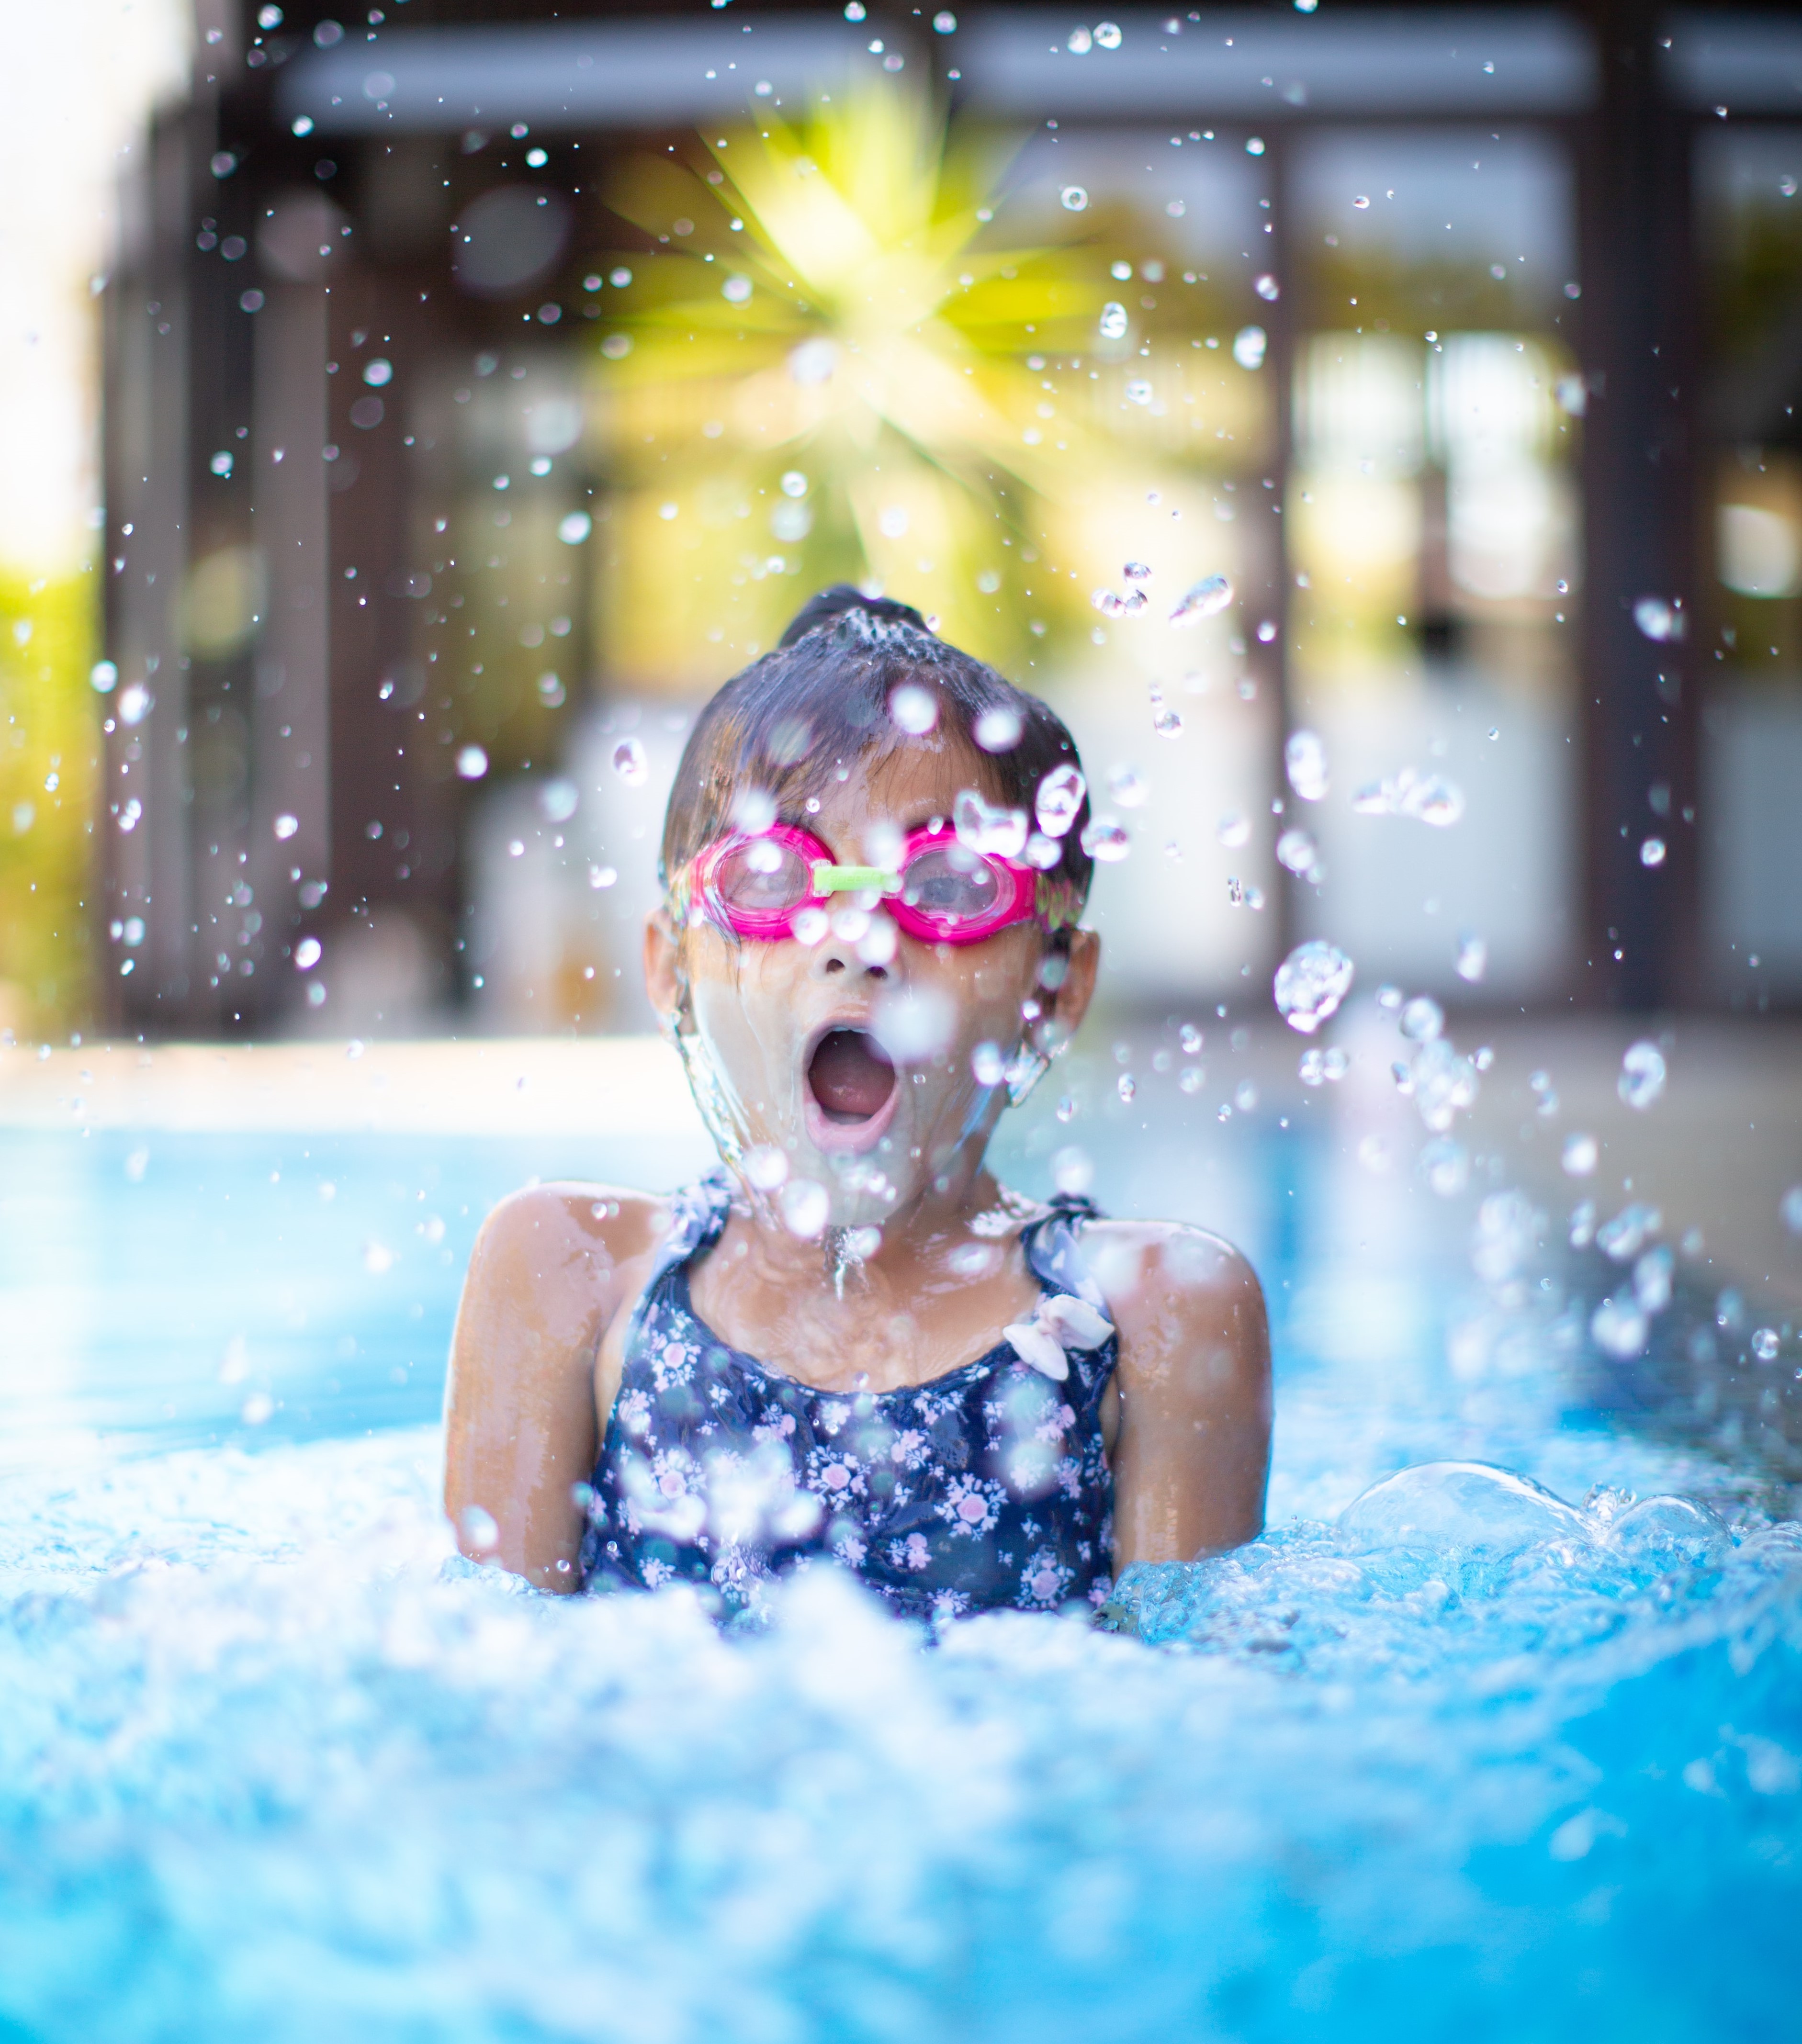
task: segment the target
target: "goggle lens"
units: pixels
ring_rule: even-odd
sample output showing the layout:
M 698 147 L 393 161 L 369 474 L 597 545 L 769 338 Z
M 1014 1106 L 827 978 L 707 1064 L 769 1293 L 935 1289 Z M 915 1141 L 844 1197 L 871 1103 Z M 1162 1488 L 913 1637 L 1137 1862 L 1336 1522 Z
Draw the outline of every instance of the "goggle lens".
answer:
M 993 912 L 1000 889 L 1000 877 L 987 862 L 959 843 L 929 846 L 906 865 L 901 901 L 925 917 L 953 926 L 982 919 Z
M 731 847 L 720 860 L 713 874 L 713 885 L 726 909 L 759 917 L 797 909 L 813 893 L 811 864 L 794 847 L 765 836 Z

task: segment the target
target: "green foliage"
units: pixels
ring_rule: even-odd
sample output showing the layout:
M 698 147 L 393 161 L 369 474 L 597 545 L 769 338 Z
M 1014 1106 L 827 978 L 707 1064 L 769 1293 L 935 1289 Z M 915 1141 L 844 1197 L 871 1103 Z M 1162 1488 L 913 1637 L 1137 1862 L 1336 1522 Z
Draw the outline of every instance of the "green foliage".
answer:
M 94 819 L 99 763 L 97 701 L 86 681 L 94 644 L 94 582 L 84 574 L 32 581 L 0 574 L 0 1026 L 44 1034 L 80 1023 L 91 1001 L 90 888 L 94 870 Z

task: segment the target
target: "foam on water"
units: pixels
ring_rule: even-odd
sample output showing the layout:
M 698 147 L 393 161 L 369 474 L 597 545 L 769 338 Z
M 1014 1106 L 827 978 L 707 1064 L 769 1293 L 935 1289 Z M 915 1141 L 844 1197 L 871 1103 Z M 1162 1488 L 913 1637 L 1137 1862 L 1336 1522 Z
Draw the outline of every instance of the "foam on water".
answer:
M 604 2038 L 1290 2036 L 1318 2022 L 1336 2038 L 1750 2034 L 1788 2006 L 1802 1857 L 1802 1530 L 1612 1493 L 1576 1508 L 1527 1481 L 1466 1462 L 1405 1471 L 1328 1520 L 1299 1516 L 1221 1560 L 1132 1571 L 1115 1604 L 1138 1639 L 1022 1615 L 978 1619 L 932 1649 L 830 1570 L 793 1583 L 767 1638 L 724 1641 L 688 1597 L 555 1600 L 455 1560 L 436 1513 L 436 1434 L 417 1428 L 360 1442 L 170 1454 L 12 1488 L 0 1519 L 0 2008 L 37 2037 Z M 1304 1397 L 1297 1416 L 1304 1462 L 1327 1443 Z

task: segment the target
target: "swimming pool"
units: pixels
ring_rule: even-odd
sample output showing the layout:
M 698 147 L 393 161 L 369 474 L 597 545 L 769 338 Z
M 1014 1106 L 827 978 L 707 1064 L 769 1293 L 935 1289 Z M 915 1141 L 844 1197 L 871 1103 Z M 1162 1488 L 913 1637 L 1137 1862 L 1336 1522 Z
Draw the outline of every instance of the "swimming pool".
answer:
M 930 1651 L 829 1573 L 795 1584 L 767 1638 L 725 1643 L 683 1600 L 548 1601 L 455 1562 L 434 1508 L 442 1358 L 463 1261 L 486 1205 L 524 1178 L 571 1172 L 673 1181 L 699 1160 L 691 1135 L 612 1143 L 586 1137 L 0 1132 L 0 2037 L 755 2039 L 969 2038 L 1768 2038 L 1792 2022 L 1802 1863 L 1802 1542 L 1760 1470 L 1608 1424 L 1596 1408 L 1561 1266 L 1535 1247 L 1520 1208 L 1489 1209 L 1485 1280 L 1469 1255 L 1483 1188 L 1440 1201 L 1405 1170 L 1380 1174 L 1268 1082 L 1259 1101 L 1142 1076 L 1129 1107 L 1102 1053 L 1077 1070 L 1073 1123 L 1047 1097 L 1009 1137 L 1016 1181 L 1043 1187 L 1056 1151 L 1081 1143 L 1104 1204 L 1214 1220 L 1252 1250 L 1274 1304 L 1280 1377 L 1270 1535 L 1236 1557 L 1127 1585 L 1113 1634 L 1013 1615 L 966 1624 Z M 1339 1520 L 1366 1486 L 1410 1466 L 1473 1458 L 1518 1470 L 1577 1508 L 1479 1474 L 1417 1476 Z M 1712 1513 L 1627 1504 L 1620 1493 L 1695 1498 Z

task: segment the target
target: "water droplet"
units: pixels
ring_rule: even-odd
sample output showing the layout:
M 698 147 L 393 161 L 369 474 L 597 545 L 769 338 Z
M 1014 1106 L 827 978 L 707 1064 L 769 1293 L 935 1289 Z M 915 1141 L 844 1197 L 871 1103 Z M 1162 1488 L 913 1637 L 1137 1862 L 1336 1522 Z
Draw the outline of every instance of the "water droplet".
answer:
M 1241 1082 L 1235 1089 L 1234 1098 L 1235 1106 L 1241 1113 L 1248 1113 L 1254 1110 L 1258 1105 L 1259 1096 L 1256 1085 L 1249 1080 Z
M 575 814 L 579 801 L 578 790 L 572 781 L 559 777 L 546 782 L 539 792 L 538 801 L 541 812 L 550 823 L 556 824 L 566 822 Z
M 1454 960 L 1454 970 L 1461 978 L 1471 984 L 1481 982 L 1485 976 L 1488 961 L 1487 940 L 1476 934 L 1466 932 L 1460 936 Z
M 1779 1352 L 1780 1341 L 1777 1331 L 1770 1327 L 1761 1327 L 1754 1331 L 1750 1338 L 1750 1347 L 1754 1355 L 1760 1361 L 1767 1362 L 1775 1360 Z
M 939 720 L 938 699 L 932 691 L 916 683 L 905 683 L 894 690 L 888 700 L 889 717 L 900 729 L 918 736 L 932 730 Z
M 298 818 L 290 813 L 277 815 L 273 822 L 274 836 L 279 840 L 286 840 L 293 837 L 298 833 L 299 825 Z
M 1443 1032 L 1444 1012 L 1438 1003 L 1429 997 L 1420 996 L 1407 1002 L 1401 1010 L 1400 1027 L 1403 1035 L 1412 1041 L 1424 1042 L 1437 1039 Z
M 1029 822 L 1025 811 L 989 805 L 974 790 L 965 789 L 958 793 L 954 802 L 953 820 L 959 841 L 976 853 L 1009 859 L 1019 858 L 1025 846 Z
M 1162 708 L 1155 712 L 1152 727 L 1158 736 L 1172 739 L 1180 736 L 1184 728 L 1183 720 L 1180 713 L 1168 708 Z
M 118 671 L 117 666 L 110 660 L 102 660 L 95 663 L 90 670 L 90 679 L 91 687 L 97 693 L 106 694 L 112 692 L 117 682 Z
M 1591 1316 L 1590 1332 L 1598 1347 L 1621 1360 L 1631 1360 L 1643 1353 L 1649 1332 L 1649 1321 L 1636 1301 L 1610 1297 L 1604 1299 Z
M 827 1189 L 817 1181 L 804 1177 L 790 1180 L 782 1189 L 779 1201 L 783 1220 L 790 1231 L 803 1239 L 816 1239 L 824 1231 L 831 1205 Z
M 1126 383 L 1124 394 L 1128 402 L 1139 406 L 1148 406 L 1152 402 L 1155 390 L 1151 382 L 1143 379 L 1133 379 Z
M 1439 776 L 1428 776 L 1412 782 L 1402 796 L 1401 813 L 1437 828 L 1448 828 L 1459 820 L 1465 811 L 1465 798 L 1461 788 Z
M 1231 581 L 1224 574 L 1214 574 L 1196 582 L 1170 612 L 1168 622 L 1174 626 L 1185 627 L 1193 625 L 1221 612 L 1232 602 L 1235 593 Z
M 1093 46 L 1093 39 L 1088 29 L 1080 25 L 1071 31 L 1065 46 L 1070 53 L 1081 56 L 1089 54 Z
M 624 782 L 631 786 L 640 786 L 646 781 L 648 773 L 648 762 L 645 749 L 641 742 L 634 736 L 621 740 L 614 747 L 611 755 L 611 763 L 614 771 Z
M 397 1259 L 394 1251 L 378 1239 L 370 1238 L 363 1244 L 362 1259 L 364 1269 L 370 1275 L 386 1275 L 393 1267 Z
M 1789 1188 L 1780 1201 L 1780 1214 L 1785 1227 L 1793 1234 L 1802 1236 L 1802 1183 Z
M 1151 579 L 1153 571 L 1148 565 L 1137 561 L 1129 561 L 1124 564 L 1123 574 L 1128 581 L 1141 582 Z
M 1643 866 L 1651 869 L 1662 865 L 1666 857 L 1666 847 L 1664 840 L 1656 836 L 1650 836 L 1643 840 L 1639 849 L 1640 862 Z
M 1089 196 L 1085 189 L 1079 186 L 1072 185 L 1063 187 L 1060 194 L 1061 203 L 1065 209 L 1073 213 L 1079 213 L 1087 209 Z
M 1562 1167 L 1569 1176 L 1581 1178 L 1593 1174 L 1599 1162 L 1599 1146 L 1593 1136 L 1583 1132 L 1574 1132 L 1566 1139 L 1561 1157 Z
M 1616 1085 L 1619 1098 L 1629 1106 L 1643 1112 L 1661 1098 L 1666 1085 L 1666 1063 L 1657 1044 L 1643 1039 L 1630 1046 L 1623 1055 L 1622 1070 Z
M 1641 597 L 1635 605 L 1633 614 L 1635 624 L 1645 637 L 1656 643 L 1679 642 L 1685 635 L 1687 621 L 1680 609 L 1661 597 L 1650 595 Z
M 1232 343 L 1232 352 L 1235 361 L 1244 369 L 1254 371 L 1261 367 L 1265 359 L 1267 346 L 1267 336 L 1262 326 L 1250 325 L 1239 330 Z
M 1098 817 L 1091 820 L 1081 834 L 1080 842 L 1083 850 L 1097 863 L 1116 863 L 1127 858 L 1130 849 L 1130 840 L 1125 829 L 1116 820 Z
M 498 1546 L 500 1536 L 498 1526 L 492 1515 L 479 1505 L 472 1504 L 465 1508 L 459 1516 L 459 1528 L 463 1539 L 467 1546 L 478 1552 L 491 1552 Z
M 1286 870 L 1301 878 L 1312 871 L 1317 863 L 1317 847 L 1308 832 L 1299 828 L 1290 828 L 1280 835 L 1275 848 L 1278 860 Z
M 1328 792 L 1329 780 L 1325 746 L 1316 732 L 1303 728 L 1292 733 L 1285 745 L 1285 766 L 1289 785 L 1298 797 L 1310 801 L 1320 801 Z
M 1119 48 L 1122 40 L 1122 30 L 1116 25 L 1108 21 L 1103 21 L 1097 25 L 1094 33 L 1095 44 L 1102 49 L 1111 50 Z
M 1040 830 L 1049 838 L 1060 839 L 1069 832 L 1086 796 L 1086 783 L 1079 769 L 1067 763 L 1052 769 L 1040 782 L 1035 798 L 1035 814 Z
M 758 1191 L 773 1192 L 786 1181 L 790 1166 L 786 1153 L 776 1145 L 760 1144 L 753 1146 L 746 1151 L 742 1164 L 746 1182 Z
M 751 279 L 741 274 L 732 274 L 725 277 L 721 284 L 721 294 L 730 304 L 740 305 L 749 301 L 754 293 Z
M 1420 1155 L 1420 1167 L 1431 1189 L 1440 1197 L 1453 1197 L 1467 1188 L 1470 1174 L 1470 1159 L 1466 1146 L 1450 1137 L 1440 1136 L 1428 1143 Z
M 1136 1082 L 1131 1073 L 1121 1073 L 1116 1080 L 1116 1089 L 1122 1102 L 1131 1102 L 1136 1094 Z
M 308 970 L 317 964 L 322 955 L 322 946 L 317 937 L 308 936 L 302 939 L 296 943 L 294 951 L 294 962 L 298 970 Z
M 588 868 L 588 879 L 590 888 L 596 890 L 604 889 L 616 884 L 618 877 L 617 869 L 610 866 L 598 866 L 591 863 Z
M 455 763 L 458 776 L 466 780 L 478 780 L 486 774 L 489 764 L 488 755 L 480 745 L 471 743 L 463 747 L 457 754 Z
M 1232 812 L 1222 816 L 1216 827 L 1216 835 L 1220 843 L 1228 848 L 1238 849 L 1247 843 L 1251 834 L 1251 826 L 1248 819 L 1241 813 Z
M 1098 324 L 1100 337 L 1110 341 L 1125 338 L 1128 330 L 1128 316 L 1124 305 L 1118 302 L 1108 302 L 1103 307 Z
M 588 538 L 592 529 L 592 518 L 586 511 L 577 510 L 567 513 L 561 521 L 558 527 L 558 537 L 562 543 L 572 547 L 579 545 Z
M 1086 1151 L 1072 1144 L 1055 1152 L 1051 1159 L 1051 1172 L 1054 1185 L 1059 1193 L 1077 1197 L 1088 1192 L 1093 1181 L 1094 1166 Z
M 1278 280 L 1272 274 L 1260 274 L 1255 279 L 1254 288 L 1259 297 L 1267 302 L 1276 302 L 1280 295 L 1280 286 Z
M 1149 786 L 1141 771 L 1135 766 L 1124 763 L 1115 765 L 1108 770 L 1108 781 L 1110 793 L 1120 807 L 1131 808 L 1143 805 L 1150 793 Z
M 982 750 L 993 755 L 1010 751 L 1018 744 L 1023 733 L 1023 722 L 1017 711 L 1005 705 L 986 709 L 978 716 L 972 730 L 975 742 Z
M 1278 1012 L 1300 1032 L 1311 1035 L 1337 1011 L 1355 976 L 1352 960 L 1335 946 L 1322 939 L 1311 939 L 1296 947 L 1279 966 L 1274 981 L 1274 997 Z
M 1368 195 L 1357 195 L 1352 202 L 1355 209 L 1363 210 L 1370 208 L 1371 202 Z

